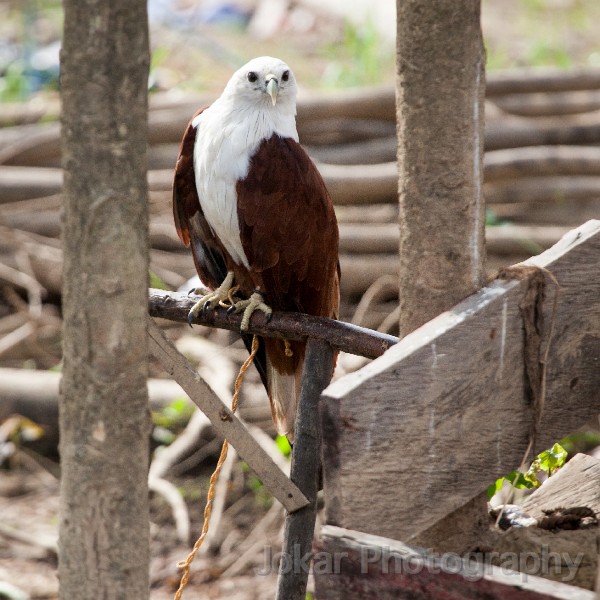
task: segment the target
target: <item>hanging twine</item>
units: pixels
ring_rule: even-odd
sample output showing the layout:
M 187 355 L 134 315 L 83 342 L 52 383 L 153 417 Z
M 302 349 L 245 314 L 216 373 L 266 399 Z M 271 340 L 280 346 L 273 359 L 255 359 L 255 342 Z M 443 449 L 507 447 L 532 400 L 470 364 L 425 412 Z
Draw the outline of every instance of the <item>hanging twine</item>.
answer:
M 189 579 L 191 565 L 197 553 L 200 549 L 208 532 L 213 502 L 215 494 L 215 488 L 223 465 L 226 459 L 228 451 L 228 441 L 224 440 L 217 465 L 210 479 L 210 483 L 204 513 L 204 519 L 201 533 L 194 545 L 186 560 L 178 563 L 178 568 L 183 570 L 179 587 L 174 597 L 174 600 L 180 600 Z M 237 410 L 239 399 L 239 395 L 244 376 L 246 372 L 251 365 L 258 350 L 259 344 L 258 337 L 254 334 L 251 349 L 251 353 L 241 367 L 235 382 L 234 391 L 231 409 L 234 414 Z

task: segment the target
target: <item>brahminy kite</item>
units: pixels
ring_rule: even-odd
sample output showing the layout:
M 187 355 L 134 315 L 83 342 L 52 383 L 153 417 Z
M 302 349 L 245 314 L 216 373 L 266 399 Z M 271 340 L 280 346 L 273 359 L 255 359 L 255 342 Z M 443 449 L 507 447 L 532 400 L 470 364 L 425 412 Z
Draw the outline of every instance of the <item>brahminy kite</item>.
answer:
M 220 97 L 207 108 L 197 112 L 185 130 L 174 176 L 173 199 L 174 218 L 179 237 L 186 246 L 190 246 L 198 275 L 208 290 L 196 291 L 205 294 L 190 311 L 190 320 L 202 310 L 211 309 L 235 294 L 234 311 L 244 311 L 241 328 L 245 343 L 249 346 L 250 336 L 244 334 L 253 311 L 259 309 L 269 316 L 272 311 L 292 311 L 338 319 L 340 273 L 338 256 L 339 234 L 332 202 L 319 172 L 299 143 L 295 120 L 297 87 L 293 72 L 283 61 L 270 57 L 260 57 L 252 60 L 233 74 Z M 262 337 L 255 362 L 270 399 L 273 418 L 278 433 L 292 439 L 306 343 Z

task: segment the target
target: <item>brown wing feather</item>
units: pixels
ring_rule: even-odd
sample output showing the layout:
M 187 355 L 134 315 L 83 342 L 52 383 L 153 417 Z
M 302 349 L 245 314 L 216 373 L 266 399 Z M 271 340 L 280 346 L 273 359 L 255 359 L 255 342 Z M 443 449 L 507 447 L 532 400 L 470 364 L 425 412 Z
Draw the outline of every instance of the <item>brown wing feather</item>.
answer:
M 237 184 L 238 208 L 241 241 L 250 265 L 252 284 L 261 289 L 268 304 L 275 310 L 306 312 L 313 315 L 339 318 L 339 265 L 338 256 L 339 234 L 332 202 L 320 174 L 301 146 L 293 140 L 274 135 L 262 144 L 252 159 L 248 176 Z M 270 396 L 273 419 L 279 432 L 293 439 L 293 430 L 305 350 L 305 342 L 290 342 L 292 356 L 288 355 L 283 340 L 265 339 L 266 354 L 272 369 L 268 389 Z M 292 396 L 286 398 L 281 390 Z
M 193 119 L 205 109 L 199 109 L 188 124 L 185 130 L 182 140 L 174 173 L 173 190 L 173 211 L 175 226 L 179 237 L 186 247 L 190 245 L 190 235 L 188 221 L 199 208 L 199 202 L 195 182 L 195 177 L 193 165 L 193 152 L 196 135 L 196 131 L 192 124 Z
M 184 133 L 175 170 L 173 186 L 173 210 L 175 225 L 181 241 L 187 246 L 191 246 L 194 262 L 199 276 L 204 284 L 214 289 L 222 282 L 226 275 L 229 257 L 221 244 L 212 231 L 201 208 L 196 187 L 193 158 L 196 130 L 192 125 L 193 118 L 189 123 Z M 195 113 L 194 118 L 200 114 L 205 109 L 201 109 Z

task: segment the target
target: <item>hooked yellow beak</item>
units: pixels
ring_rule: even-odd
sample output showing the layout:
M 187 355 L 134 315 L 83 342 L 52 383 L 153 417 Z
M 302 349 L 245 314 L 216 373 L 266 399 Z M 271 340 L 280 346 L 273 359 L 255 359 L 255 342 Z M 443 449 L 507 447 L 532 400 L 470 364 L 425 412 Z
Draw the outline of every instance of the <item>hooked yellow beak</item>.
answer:
M 276 104 L 279 87 L 277 78 L 272 74 L 268 74 L 266 78 L 267 82 L 266 91 L 270 95 L 272 102 L 273 106 Z

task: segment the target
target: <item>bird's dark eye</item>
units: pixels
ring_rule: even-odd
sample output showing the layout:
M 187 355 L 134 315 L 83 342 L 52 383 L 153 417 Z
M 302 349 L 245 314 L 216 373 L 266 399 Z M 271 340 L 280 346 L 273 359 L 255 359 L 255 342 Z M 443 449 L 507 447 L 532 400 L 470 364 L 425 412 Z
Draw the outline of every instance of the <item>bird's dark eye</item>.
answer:
M 282 75 L 281 77 L 282 81 L 288 82 L 287 81 L 289 80 L 289 70 L 285 70 Z
M 256 82 L 258 78 L 258 76 L 256 72 L 251 71 L 247 73 L 247 78 L 249 82 Z

